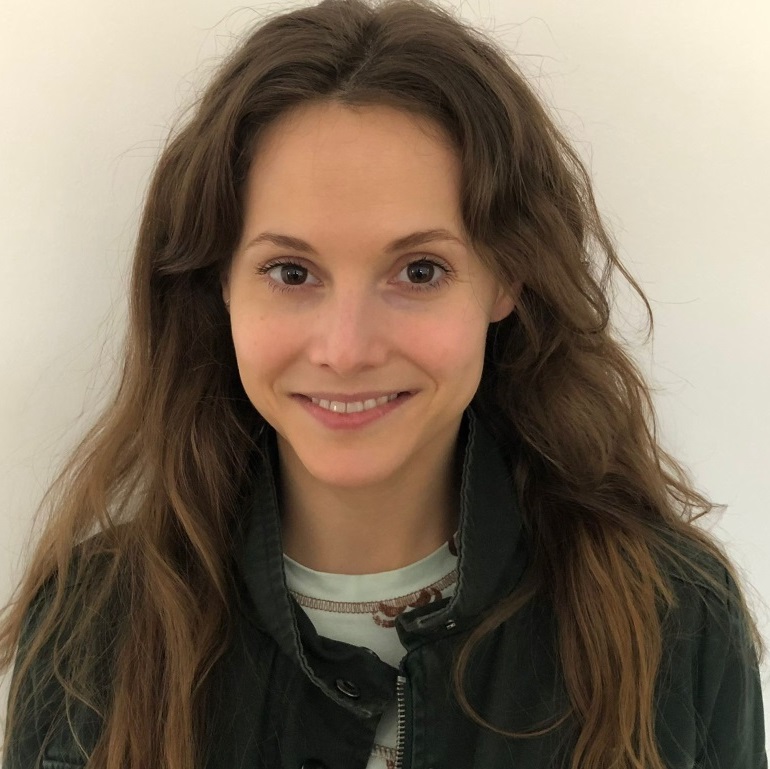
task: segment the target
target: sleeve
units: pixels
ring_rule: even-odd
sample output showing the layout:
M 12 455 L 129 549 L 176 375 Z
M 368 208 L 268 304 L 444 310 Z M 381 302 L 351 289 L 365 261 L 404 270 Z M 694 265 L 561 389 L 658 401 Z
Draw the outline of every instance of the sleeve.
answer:
M 708 614 L 700 645 L 698 664 L 699 693 L 698 702 L 699 717 L 704 728 L 702 748 L 696 764 L 697 769 L 767 769 L 763 704 L 759 665 L 749 631 L 750 623 L 742 610 L 737 586 L 727 572 L 723 571 L 730 598 L 726 604 L 711 594 L 707 600 Z

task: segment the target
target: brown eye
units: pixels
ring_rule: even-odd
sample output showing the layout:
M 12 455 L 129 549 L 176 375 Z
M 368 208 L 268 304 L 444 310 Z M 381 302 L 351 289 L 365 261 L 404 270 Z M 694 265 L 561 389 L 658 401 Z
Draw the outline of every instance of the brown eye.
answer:
M 432 259 L 423 258 L 415 260 L 404 267 L 399 274 L 399 282 L 413 292 L 420 292 L 429 290 L 440 289 L 448 283 L 453 273 L 452 268 Z
M 301 266 L 290 264 L 286 264 L 280 266 L 280 275 L 283 282 L 288 285 L 300 285 L 305 282 L 307 275 L 307 270 Z
M 308 268 L 298 263 L 287 260 L 273 261 L 261 266 L 256 269 L 257 274 L 266 276 L 268 286 L 278 291 L 289 291 L 294 288 L 307 288 L 320 285 L 320 281 L 312 274 Z
M 412 282 L 417 283 L 428 283 L 434 278 L 435 267 L 432 263 L 425 261 L 420 262 L 413 262 L 406 267 L 407 275 Z

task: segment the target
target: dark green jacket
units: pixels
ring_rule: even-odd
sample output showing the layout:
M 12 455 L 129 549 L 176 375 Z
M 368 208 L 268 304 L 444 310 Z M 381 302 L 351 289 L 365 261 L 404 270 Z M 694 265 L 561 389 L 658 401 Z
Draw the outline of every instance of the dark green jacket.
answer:
M 469 409 L 461 426 L 462 474 L 457 595 L 403 613 L 397 620 L 397 631 L 407 653 L 396 670 L 369 650 L 319 636 L 305 613 L 287 591 L 283 570 L 274 432 L 267 430 L 263 439 L 269 461 L 256 463 L 255 495 L 246 516 L 238 557 L 239 583 L 234 640 L 213 671 L 205 769 L 365 769 L 380 716 L 392 699 L 398 700 L 400 742 L 399 769 L 543 769 L 567 765 L 576 734 L 571 721 L 542 737 L 509 739 L 478 726 L 463 713 L 452 692 L 450 678 L 454 652 L 484 611 L 514 590 L 528 564 L 528 549 L 505 463 L 488 430 Z M 664 655 L 657 692 L 657 737 L 667 769 L 767 769 L 759 673 L 747 639 L 746 624 L 732 601 L 726 603 L 701 582 L 675 579 L 680 605 L 664 622 Z M 476 650 L 466 694 L 482 717 L 508 732 L 551 721 L 566 709 L 567 701 L 555 643 L 555 621 L 548 603 L 537 600 L 492 632 Z M 54 713 L 61 711 L 62 693 L 51 687 L 38 696 L 35 712 L 25 717 L 6 769 L 30 769 L 44 744 L 44 769 L 63 769 L 85 765 L 67 721 L 46 738 Z M 72 712 L 73 729 L 87 750 L 95 744 L 100 728 L 92 712 L 75 705 Z M 722 568 L 712 564 L 734 593 L 736 589 Z

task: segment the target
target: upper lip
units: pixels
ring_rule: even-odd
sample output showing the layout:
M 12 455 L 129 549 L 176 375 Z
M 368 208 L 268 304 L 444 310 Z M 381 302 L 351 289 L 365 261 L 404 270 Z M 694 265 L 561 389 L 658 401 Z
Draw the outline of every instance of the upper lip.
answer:
M 321 400 L 333 401 L 345 403 L 362 402 L 368 400 L 375 400 L 382 397 L 408 391 L 400 389 L 393 389 L 395 390 L 365 392 L 352 394 L 323 392 L 315 392 L 297 393 L 306 397 Z

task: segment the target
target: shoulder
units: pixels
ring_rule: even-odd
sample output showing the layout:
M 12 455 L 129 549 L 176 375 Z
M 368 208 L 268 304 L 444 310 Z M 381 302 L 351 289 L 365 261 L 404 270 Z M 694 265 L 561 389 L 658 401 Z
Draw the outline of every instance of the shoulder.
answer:
M 63 581 L 63 593 L 66 599 L 80 592 L 89 583 L 99 583 L 106 574 L 111 560 L 105 547 L 105 534 L 97 533 L 71 547 L 66 566 L 66 573 L 62 576 L 59 569 L 55 568 L 32 597 L 27 611 L 25 625 L 29 631 L 31 626 L 35 626 L 55 602 L 55 598 L 59 587 L 59 583 Z
M 657 549 L 658 564 L 663 575 L 667 580 L 676 594 L 695 592 L 707 602 L 723 603 L 727 607 L 742 595 L 735 577 L 735 565 L 719 545 L 710 537 L 703 534 L 704 541 L 712 544 L 707 545 L 700 541 L 700 535 L 688 536 L 679 532 L 667 531 L 660 535 L 660 545 Z
M 63 575 L 57 567 L 30 598 L 20 630 L 16 660 L 16 668 L 27 656 L 31 665 L 29 672 L 34 680 L 52 675 L 54 658 L 65 650 L 70 654 L 77 654 L 77 644 L 81 642 L 88 646 L 109 643 L 126 617 L 123 605 L 126 593 L 115 567 L 119 565 L 114 550 L 107 546 L 107 538 L 102 534 L 96 534 L 72 547 Z
M 51 573 L 35 595 L 30 605 L 29 613 L 36 617 L 50 607 L 54 602 L 57 590 L 62 589 L 65 601 L 87 602 L 90 594 L 104 584 L 110 577 L 111 570 L 118 565 L 120 559 L 116 558 L 117 549 L 106 532 L 98 532 L 73 545 L 70 551 L 65 574 L 61 575 L 58 568 Z M 61 589 L 58 583 L 63 583 Z

